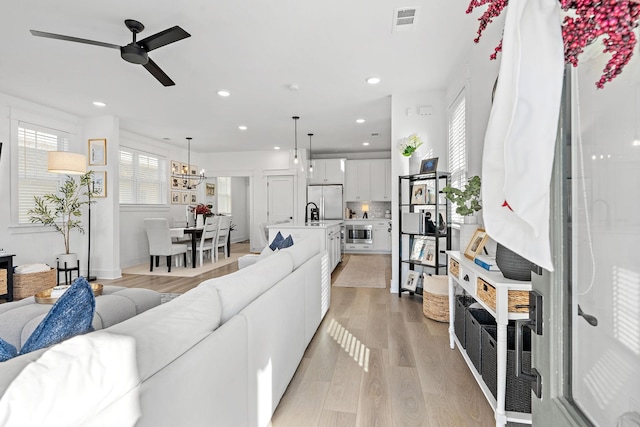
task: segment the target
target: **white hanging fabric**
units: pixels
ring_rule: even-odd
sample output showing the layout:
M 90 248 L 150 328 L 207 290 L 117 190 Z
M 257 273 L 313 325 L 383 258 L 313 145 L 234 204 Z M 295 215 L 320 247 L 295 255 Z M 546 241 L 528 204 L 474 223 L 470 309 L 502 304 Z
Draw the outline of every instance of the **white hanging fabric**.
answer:
M 550 184 L 562 90 L 564 55 L 559 2 L 555 0 L 512 0 L 507 7 L 498 82 L 485 138 L 482 172 L 483 217 L 487 233 L 498 242 L 545 269 L 554 271 L 550 252 L 549 227 Z

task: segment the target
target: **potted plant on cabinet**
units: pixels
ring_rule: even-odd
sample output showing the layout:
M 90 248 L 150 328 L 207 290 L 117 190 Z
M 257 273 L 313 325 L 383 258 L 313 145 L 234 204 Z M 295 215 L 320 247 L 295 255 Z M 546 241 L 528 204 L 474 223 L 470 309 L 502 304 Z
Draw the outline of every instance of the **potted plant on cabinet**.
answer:
M 481 187 L 481 181 L 480 177 L 476 175 L 469 179 L 463 189 L 459 189 L 448 186 L 444 187 L 442 191 L 445 195 L 446 199 L 456 204 L 456 213 L 464 217 L 464 224 L 460 224 L 460 250 L 464 250 L 471 239 L 477 227 L 477 218 L 476 213 L 483 208 L 480 203 Z
M 67 176 L 57 193 L 48 193 L 40 197 L 34 195 L 35 207 L 27 212 L 31 223 L 37 223 L 52 227 L 63 236 L 65 253 L 58 256 L 58 262 L 76 266 L 78 254 L 70 252 L 70 239 L 71 231 L 75 229 L 84 235 L 84 230 L 81 219 L 83 206 L 96 202 L 90 200 L 90 196 L 94 195 L 91 185 L 93 172 L 90 171 L 80 176 L 79 184 L 72 176 Z

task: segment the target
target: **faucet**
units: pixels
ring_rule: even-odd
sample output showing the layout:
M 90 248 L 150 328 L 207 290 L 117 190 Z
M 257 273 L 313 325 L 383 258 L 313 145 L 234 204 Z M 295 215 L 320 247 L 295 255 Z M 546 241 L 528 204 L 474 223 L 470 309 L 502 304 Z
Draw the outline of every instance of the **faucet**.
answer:
M 308 202 L 305 207 L 305 225 L 308 221 L 308 209 L 309 205 L 312 205 L 316 208 L 314 209 L 318 209 L 318 206 L 313 202 Z

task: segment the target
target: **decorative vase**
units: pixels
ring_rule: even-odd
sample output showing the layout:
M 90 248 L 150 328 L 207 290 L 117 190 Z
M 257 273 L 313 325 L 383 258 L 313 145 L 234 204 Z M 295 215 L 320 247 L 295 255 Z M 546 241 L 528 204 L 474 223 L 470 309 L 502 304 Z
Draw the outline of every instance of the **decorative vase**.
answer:
M 478 219 L 476 215 L 463 216 L 464 224 L 460 224 L 459 241 L 459 249 L 462 253 L 464 251 L 471 240 L 475 232 L 478 227 Z
M 204 226 L 204 217 L 202 214 L 198 214 L 196 218 L 196 228 L 203 228 Z
M 76 253 L 71 253 L 67 254 L 61 254 L 57 256 L 57 260 L 58 264 L 61 268 L 68 268 L 76 267 L 77 265 L 77 260 L 78 258 Z M 66 263 L 66 267 L 65 267 L 65 263 Z
M 526 259 L 499 243 L 497 243 L 496 256 L 496 263 L 505 278 L 521 281 L 531 281 L 531 271 L 532 263 Z

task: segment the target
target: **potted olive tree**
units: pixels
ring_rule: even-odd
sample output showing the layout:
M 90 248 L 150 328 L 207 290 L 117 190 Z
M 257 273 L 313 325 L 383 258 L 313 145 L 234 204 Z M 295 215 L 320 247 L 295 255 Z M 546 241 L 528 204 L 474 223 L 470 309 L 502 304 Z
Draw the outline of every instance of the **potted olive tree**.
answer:
M 460 250 L 463 251 L 471 239 L 477 227 L 477 218 L 476 213 L 483 208 L 480 203 L 481 187 L 481 180 L 479 176 L 473 176 L 467 182 L 463 189 L 454 188 L 450 186 L 446 186 L 442 191 L 445 195 L 446 199 L 452 202 L 456 205 L 456 213 L 464 217 L 464 223 L 460 225 Z
M 37 223 L 52 227 L 63 236 L 65 253 L 58 256 L 59 262 L 69 265 L 77 265 L 77 253 L 70 253 L 70 233 L 75 229 L 84 235 L 84 230 L 81 219 L 83 206 L 94 203 L 91 199 L 94 194 L 91 185 L 93 171 L 81 175 L 78 183 L 72 176 L 67 176 L 57 193 L 48 193 L 40 197 L 34 195 L 35 207 L 27 212 L 31 223 Z

